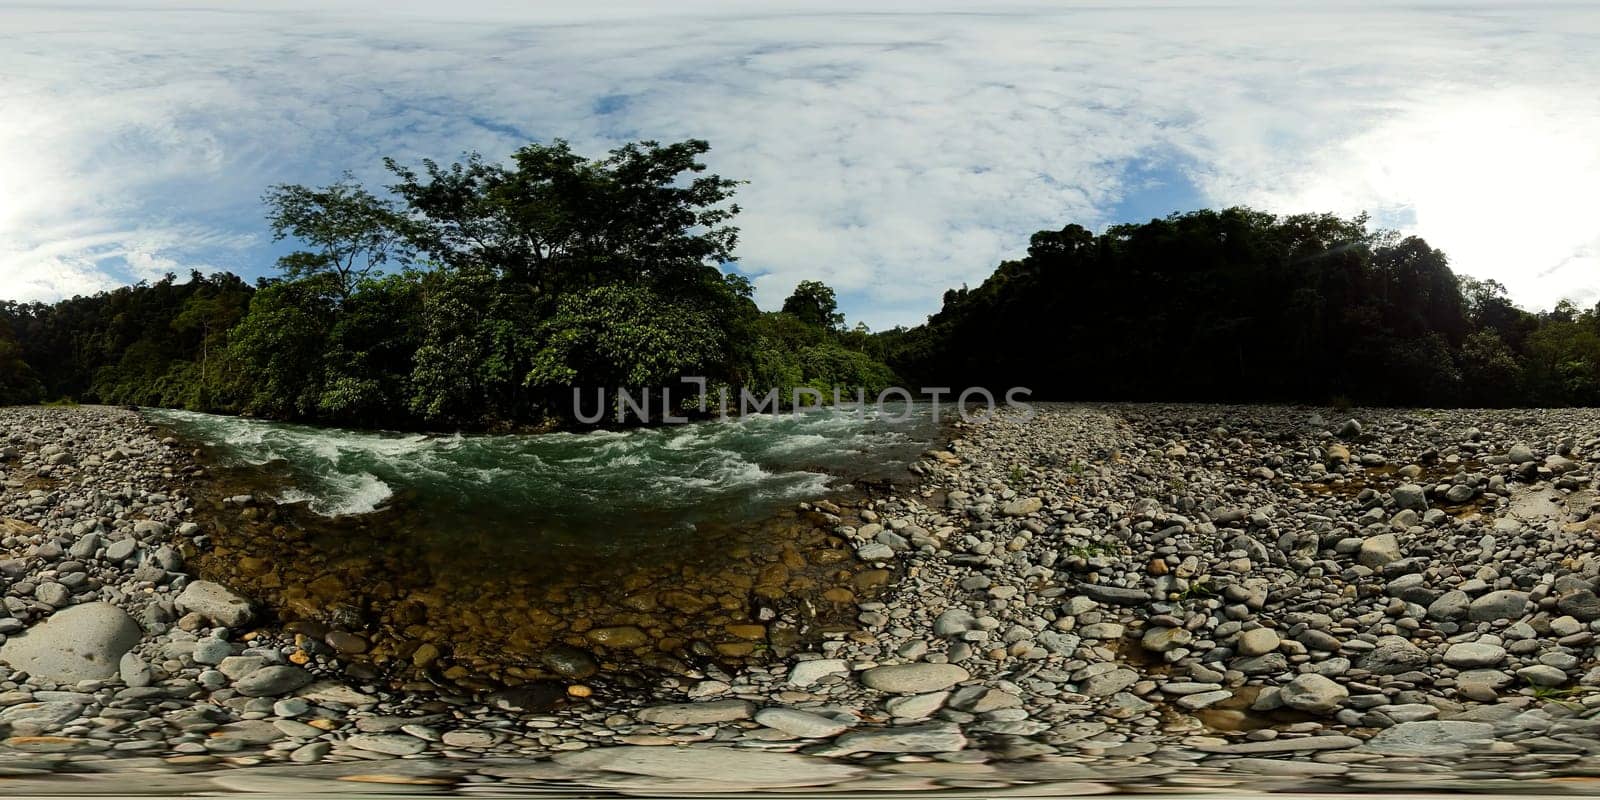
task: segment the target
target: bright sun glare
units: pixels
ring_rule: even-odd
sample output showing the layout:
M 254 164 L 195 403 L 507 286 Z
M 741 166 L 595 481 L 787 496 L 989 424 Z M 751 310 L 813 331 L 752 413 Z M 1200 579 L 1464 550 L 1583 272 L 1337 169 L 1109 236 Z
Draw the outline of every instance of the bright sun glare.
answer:
M 1341 195 L 1339 207 L 1373 210 L 1409 210 L 1415 222 L 1405 228 L 1448 254 L 1459 273 L 1501 281 L 1525 304 L 1546 308 L 1565 297 L 1586 304 L 1596 300 L 1593 288 L 1600 224 L 1593 217 L 1600 195 L 1600 114 L 1574 114 L 1574 105 L 1595 105 L 1593 100 L 1555 97 L 1523 89 L 1430 103 L 1340 147 L 1345 161 L 1323 165 L 1321 194 Z

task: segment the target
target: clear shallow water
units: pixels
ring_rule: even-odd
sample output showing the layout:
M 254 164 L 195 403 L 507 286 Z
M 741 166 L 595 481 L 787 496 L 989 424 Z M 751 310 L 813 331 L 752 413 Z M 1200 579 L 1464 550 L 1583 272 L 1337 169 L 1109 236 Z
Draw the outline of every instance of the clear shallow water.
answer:
M 913 408 L 908 420 L 828 409 L 793 415 L 758 415 L 732 420 L 619 431 L 525 435 L 420 435 L 325 428 L 171 410 L 147 410 L 150 420 L 203 445 L 224 465 L 269 475 L 280 502 L 301 502 L 322 517 L 349 517 L 400 505 L 442 528 L 456 527 L 469 519 L 473 528 L 534 529 L 547 544 L 560 544 L 573 538 L 617 540 L 692 527 L 705 521 L 730 522 L 759 517 L 800 499 L 815 497 L 850 480 L 903 474 L 903 465 L 933 438 L 933 424 L 926 408 Z

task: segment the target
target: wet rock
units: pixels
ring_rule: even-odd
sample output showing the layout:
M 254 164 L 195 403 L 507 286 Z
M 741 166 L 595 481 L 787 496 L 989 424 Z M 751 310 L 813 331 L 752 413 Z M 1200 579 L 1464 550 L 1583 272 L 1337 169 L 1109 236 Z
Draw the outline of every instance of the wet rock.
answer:
M 643 630 L 634 626 L 615 626 L 592 629 L 585 634 L 585 638 L 594 644 L 613 649 L 625 650 L 641 647 L 650 643 L 650 638 Z
M 599 670 L 599 665 L 590 654 L 580 649 L 564 645 L 555 645 L 545 650 L 540 659 L 543 666 L 559 676 L 575 680 L 581 680 L 594 676 Z
M 558 707 L 565 699 L 568 693 L 564 686 L 553 682 L 538 682 L 531 684 L 492 693 L 486 698 L 490 707 L 506 711 L 534 713 L 548 713 Z
M 369 644 L 365 638 L 359 635 L 342 630 L 331 630 L 324 638 L 325 643 L 339 653 L 345 655 L 358 655 L 366 652 L 369 648 Z

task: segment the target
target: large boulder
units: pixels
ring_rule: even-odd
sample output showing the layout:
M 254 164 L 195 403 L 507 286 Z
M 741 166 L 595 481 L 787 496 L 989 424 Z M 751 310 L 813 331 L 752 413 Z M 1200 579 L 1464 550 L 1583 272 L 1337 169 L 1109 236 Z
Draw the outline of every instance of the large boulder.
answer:
M 0 661 L 37 678 L 60 684 L 73 684 L 87 680 L 102 680 L 117 675 L 121 658 L 141 640 L 142 632 L 136 621 L 123 610 L 109 603 L 93 602 L 70 607 L 56 612 L 24 633 L 13 636 L 0 646 Z
M 861 681 L 868 687 L 879 691 L 898 694 L 922 694 L 946 689 L 969 678 L 969 673 L 961 667 L 950 664 L 922 663 L 913 663 L 875 667 L 861 673 Z
M 1362 541 L 1358 554 L 1358 560 L 1361 565 L 1373 569 L 1378 569 L 1392 562 L 1399 560 L 1402 556 L 1398 539 L 1394 534 L 1386 533 L 1370 537 Z
M 187 586 L 174 602 L 179 611 L 197 613 L 224 627 L 233 628 L 249 622 L 253 615 L 250 603 L 220 584 L 208 581 L 195 581 Z
M 1473 622 L 1500 622 L 1520 619 L 1526 612 L 1529 602 L 1529 593 L 1515 590 L 1499 590 L 1480 596 L 1471 603 L 1468 610 L 1468 619 Z
M 1428 654 L 1403 637 L 1393 635 L 1378 638 L 1374 648 L 1364 655 L 1357 663 L 1358 667 L 1379 675 L 1393 675 L 1426 667 L 1430 660 Z
M 1279 696 L 1283 703 L 1292 709 L 1318 714 L 1327 714 L 1335 711 L 1349 698 L 1349 692 L 1345 687 L 1322 675 L 1314 673 L 1306 673 L 1299 675 L 1281 688 Z
M 1402 510 L 1409 509 L 1421 512 L 1428 511 L 1425 489 L 1419 485 L 1407 483 L 1396 487 L 1392 490 L 1391 494 L 1397 508 Z
M 1360 749 L 1380 754 L 1415 757 L 1458 756 L 1474 750 L 1484 750 L 1494 739 L 1494 726 L 1490 723 L 1451 720 L 1447 721 L 1414 721 L 1402 723 L 1381 731 Z
M 236 682 L 234 688 L 239 694 L 248 697 L 268 697 L 281 695 L 301 688 L 312 682 L 314 676 L 299 667 L 285 665 L 270 665 L 253 671 Z

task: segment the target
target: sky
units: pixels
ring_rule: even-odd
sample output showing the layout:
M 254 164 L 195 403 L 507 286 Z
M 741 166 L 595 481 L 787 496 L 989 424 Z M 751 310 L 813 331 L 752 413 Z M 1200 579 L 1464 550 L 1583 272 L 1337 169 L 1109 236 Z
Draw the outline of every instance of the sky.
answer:
M 454 160 L 469 149 L 500 159 L 524 143 L 562 138 L 592 156 L 633 139 L 708 139 L 711 171 L 741 180 L 739 270 L 753 277 L 759 304 L 774 309 L 800 279 L 821 279 L 838 289 L 844 312 L 876 329 L 922 322 L 950 287 L 979 284 L 1001 260 L 1023 255 L 1029 234 L 1075 222 L 1093 229 L 1203 207 L 1245 205 L 1277 213 L 1369 213 L 1375 223 L 1423 236 L 1447 253 L 1456 272 L 1500 281 L 1524 308 L 1600 301 L 1600 54 L 1600 18 L 1591 2 L 1441 3 L 949 2 L 945 0 L 828 2 L 407 0 L 339 2 L 236 0 L 17 3 L 0 1 L 0 299 L 51 300 L 197 268 L 267 276 L 287 245 L 270 241 L 259 198 L 272 183 L 329 183 L 347 169 L 373 186 L 383 185 L 382 158 Z

